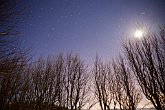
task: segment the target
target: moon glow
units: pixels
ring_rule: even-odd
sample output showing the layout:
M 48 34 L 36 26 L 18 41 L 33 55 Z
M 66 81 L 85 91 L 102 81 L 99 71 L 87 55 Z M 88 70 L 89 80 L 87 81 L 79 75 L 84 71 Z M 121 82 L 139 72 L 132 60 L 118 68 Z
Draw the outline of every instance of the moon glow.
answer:
M 142 38 L 143 34 L 143 31 L 140 30 L 136 30 L 134 36 L 136 38 L 140 38 L 138 39 Z

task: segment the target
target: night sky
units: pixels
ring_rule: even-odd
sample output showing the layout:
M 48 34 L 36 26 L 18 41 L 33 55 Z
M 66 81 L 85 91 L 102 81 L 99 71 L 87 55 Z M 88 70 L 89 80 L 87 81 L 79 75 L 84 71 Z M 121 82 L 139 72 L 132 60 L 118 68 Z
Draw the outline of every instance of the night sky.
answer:
M 121 42 L 126 36 L 130 36 L 134 33 L 137 23 L 141 23 L 150 28 L 154 30 L 156 28 L 160 25 L 165 23 L 165 0 L 23 0 L 21 3 L 26 6 L 30 6 L 28 7 L 29 12 L 21 25 L 22 41 L 22 45 L 25 47 L 30 47 L 32 56 L 35 58 L 41 55 L 47 56 L 49 54 L 56 54 L 60 52 L 65 53 L 71 52 L 79 54 L 81 57 L 87 61 L 93 61 L 97 53 L 104 59 L 115 57 L 121 50 Z

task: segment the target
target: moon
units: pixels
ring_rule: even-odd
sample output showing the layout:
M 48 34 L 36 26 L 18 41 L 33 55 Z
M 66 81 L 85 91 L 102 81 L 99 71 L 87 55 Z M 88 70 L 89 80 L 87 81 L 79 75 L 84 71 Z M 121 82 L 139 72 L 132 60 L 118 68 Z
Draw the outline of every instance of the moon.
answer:
M 141 30 L 136 30 L 134 34 L 135 39 L 136 38 L 140 38 L 138 39 L 142 38 L 143 35 L 143 31 Z

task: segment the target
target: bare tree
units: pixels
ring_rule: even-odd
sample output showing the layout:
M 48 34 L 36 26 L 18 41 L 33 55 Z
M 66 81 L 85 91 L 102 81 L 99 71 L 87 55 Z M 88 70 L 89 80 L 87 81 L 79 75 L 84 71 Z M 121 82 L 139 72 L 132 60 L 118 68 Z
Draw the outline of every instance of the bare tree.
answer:
M 113 78 L 112 76 L 111 69 L 109 64 L 105 64 L 102 62 L 101 61 L 98 57 L 97 55 L 95 62 L 93 70 L 94 78 L 95 94 L 101 108 L 101 110 L 110 110 L 110 107 L 112 103 L 113 98 L 112 89 L 113 85 L 112 78 Z
M 157 35 L 153 33 L 147 33 L 147 34 L 143 36 L 143 39 L 132 41 L 131 40 L 127 42 L 123 45 L 125 53 L 126 56 L 130 66 L 135 75 L 140 86 L 143 92 L 147 99 L 151 101 L 154 106 L 157 110 L 163 110 L 165 107 L 165 83 L 165 59 L 165 44 L 164 40 L 165 36 L 164 32 L 164 28 L 161 28 L 160 37 Z
M 120 107 L 122 104 L 123 108 L 123 109 L 136 110 L 138 104 L 141 100 L 142 99 L 142 95 L 140 91 L 135 84 L 135 80 L 132 74 L 132 72 L 129 68 L 124 61 L 124 60 L 120 55 L 119 58 L 116 62 L 113 62 L 113 66 L 114 72 L 116 78 L 115 79 L 117 83 L 116 87 L 120 85 L 119 92 L 118 91 L 115 93 L 119 94 L 117 96 L 118 99 L 117 99 L 120 104 Z M 120 108 L 121 110 L 121 107 Z
M 128 101 L 127 98 L 127 94 L 126 96 L 125 92 L 122 82 L 122 78 L 120 74 L 120 69 L 118 65 L 117 67 L 117 64 L 113 61 L 112 65 L 113 69 L 113 76 L 114 74 L 113 81 L 113 89 L 112 89 L 114 96 L 114 100 L 115 100 L 117 105 L 119 105 L 120 110 L 122 110 L 128 108 L 127 101 Z
M 107 64 L 103 62 L 97 57 L 96 56 L 95 64 L 93 70 L 94 76 L 94 80 L 95 94 L 98 101 L 100 105 L 101 110 L 109 110 L 113 107 L 115 110 L 117 107 L 117 106 L 122 110 L 128 109 L 131 110 L 136 110 L 138 103 L 141 101 L 142 97 L 140 90 L 139 90 L 135 84 L 135 80 L 134 79 L 131 71 L 125 63 L 122 57 L 120 55 L 120 58 L 112 63 L 112 65 L 109 63 Z
M 19 48 L 18 44 L 18 38 L 15 36 L 19 33 L 16 30 L 16 25 L 20 19 L 19 13 L 17 5 L 18 5 L 18 1 L 12 0 L 1 0 L 0 7 L 0 108 L 1 110 L 10 109 L 14 109 L 12 105 L 17 105 L 16 102 L 18 102 L 20 95 L 19 97 L 20 90 L 21 92 L 22 80 L 22 75 L 25 69 L 27 63 L 29 59 L 28 58 L 28 51 L 21 51 L 23 50 Z
M 37 62 L 33 63 L 27 70 L 24 77 L 29 80 L 25 80 L 24 82 L 23 91 L 28 85 L 28 89 L 24 95 L 28 98 L 24 100 L 28 107 L 28 109 L 37 109 L 42 110 L 47 109 L 51 109 L 55 107 L 62 107 L 62 101 L 63 85 L 63 80 L 64 60 L 63 56 L 61 54 L 54 57 L 47 57 L 47 59 L 41 58 L 39 58 Z
M 22 73 L 24 70 L 28 60 L 27 59 L 26 54 L 22 53 L 20 53 L 16 52 L 12 54 L 12 57 L 11 55 L 2 59 L 1 58 L 0 67 L 0 98 L 0 109 L 2 110 L 7 109 L 12 102 L 17 101 L 18 97 L 18 94 L 20 90 L 21 85 L 21 81 Z
M 88 95 L 89 89 L 87 82 L 88 83 L 87 69 L 84 64 L 82 60 L 76 55 L 70 54 L 65 59 L 63 55 L 59 54 L 58 56 L 52 57 L 49 56 L 47 59 L 41 58 L 36 62 L 35 62 L 28 67 L 27 68 L 22 77 L 23 81 L 22 83 L 21 90 L 18 95 L 20 100 L 19 107 L 21 109 L 41 110 L 54 109 L 65 109 L 78 110 L 82 109 L 89 99 L 87 95 Z
M 88 89 L 88 82 L 87 69 L 84 64 L 82 60 L 76 55 L 75 56 L 72 54 L 68 54 L 66 59 L 65 68 L 65 79 L 64 83 L 65 89 L 66 105 L 67 108 L 73 110 L 78 110 L 82 109 L 82 107 L 86 104 Z

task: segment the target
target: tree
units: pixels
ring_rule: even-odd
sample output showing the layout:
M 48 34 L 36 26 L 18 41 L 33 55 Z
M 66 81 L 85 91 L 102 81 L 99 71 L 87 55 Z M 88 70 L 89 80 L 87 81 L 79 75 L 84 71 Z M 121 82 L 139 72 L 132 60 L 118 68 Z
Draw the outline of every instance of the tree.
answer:
M 118 88 L 117 93 L 116 91 L 117 97 L 117 101 L 119 102 L 120 108 L 120 110 L 122 105 L 123 107 L 123 109 L 136 110 L 138 104 L 141 100 L 142 99 L 142 95 L 140 91 L 137 87 L 135 83 L 135 80 L 133 74 L 132 76 L 132 71 L 130 69 L 126 64 L 124 61 L 124 60 L 120 55 L 116 62 L 113 62 L 113 69 L 115 77 L 116 77 L 115 80 L 117 83 L 116 88 Z M 120 88 L 117 87 L 120 86 Z
M 141 101 L 142 97 L 141 93 L 135 85 L 135 81 L 130 70 L 125 63 L 122 57 L 120 55 L 119 59 L 118 59 L 111 64 L 112 63 L 105 64 L 107 63 L 103 63 L 97 56 L 96 58 L 94 66 L 96 66 L 93 68 L 94 80 L 95 94 L 98 101 L 100 105 L 101 110 L 110 110 L 113 106 L 115 110 L 118 105 L 121 110 L 129 109 L 130 110 L 136 110 L 138 103 Z
M 111 81 L 113 81 L 112 78 L 113 78 L 110 65 L 109 64 L 105 64 L 102 62 L 101 61 L 97 55 L 95 62 L 93 70 L 94 78 L 94 86 L 95 90 L 94 91 L 96 92 L 94 92 L 97 99 L 99 103 L 101 110 L 110 110 L 110 107 L 114 98 L 112 92 L 112 88 L 114 83 Z
M 78 110 L 82 109 L 82 108 L 87 102 L 87 95 L 89 91 L 88 84 L 87 84 L 88 82 L 87 69 L 84 64 L 82 60 L 76 55 L 68 54 L 66 59 L 65 66 L 65 71 L 64 76 L 65 74 L 64 83 L 64 93 L 66 98 L 66 102 L 65 106 L 69 109 L 74 110 Z
M 66 58 L 61 54 L 60 54 L 53 57 L 47 57 L 46 59 L 41 57 L 35 62 L 26 67 L 26 69 L 23 73 L 22 78 L 22 86 L 20 86 L 21 90 L 18 94 L 19 98 L 18 96 L 19 101 L 15 102 L 13 102 L 18 104 L 17 108 L 28 109 L 42 110 L 53 109 L 62 109 L 66 110 L 69 109 L 74 110 L 78 110 L 82 109 L 87 102 L 88 101 L 88 97 L 87 96 L 89 91 L 87 71 L 83 62 L 76 54 L 75 56 L 72 54 L 68 54 Z
M 7 109 L 12 102 L 17 100 L 17 96 L 20 90 L 21 84 L 22 72 L 24 71 L 25 67 L 26 63 L 27 65 L 27 60 L 25 55 L 21 53 L 20 54 L 16 53 L 14 53 L 11 58 L 11 55 L 10 58 L 2 59 L 4 60 L 0 62 L 0 109 L 3 110 Z
M 163 110 L 165 107 L 165 82 L 165 57 L 165 32 L 165 28 L 161 28 L 160 36 L 157 35 L 153 33 L 148 33 L 145 35 L 144 35 L 142 39 L 138 40 L 136 39 L 135 41 L 131 40 L 123 44 L 125 54 L 129 63 L 129 65 L 131 68 L 131 69 L 135 75 L 138 82 L 143 92 L 147 99 L 151 101 L 154 106 L 157 110 Z
M 28 56 L 27 51 L 23 51 L 19 48 L 18 43 L 17 37 L 16 36 L 18 32 L 14 29 L 16 29 L 16 24 L 18 23 L 19 13 L 16 7 L 18 3 L 17 1 L 13 0 L 1 0 L 0 7 L 0 109 L 2 110 L 6 109 L 10 109 L 11 103 L 16 102 L 18 99 L 18 94 L 21 90 L 22 80 L 22 72 L 23 72 L 28 61 Z
M 53 57 L 49 56 L 46 59 L 41 57 L 35 62 L 30 65 L 26 70 L 24 73 L 24 76 L 22 76 L 24 80 L 23 81 L 22 91 L 21 91 L 19 96 L 22 96 L 21 100 L 22 101 L 18 103 L 23 103 L 23 106 L 26 106 L 28 110 L 29 109 L 33 109 L 37 110 L 37 109 L 41 110 L 50 109 L 63 108 L 63 103 L 65 103 L 65 101 L 63 101 L 63 93 L 62 95 L 64 88 L 63 82 L 64 74 L 64 58 L 62 54 L 60 54 L 58 55 Z

